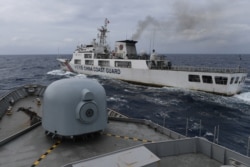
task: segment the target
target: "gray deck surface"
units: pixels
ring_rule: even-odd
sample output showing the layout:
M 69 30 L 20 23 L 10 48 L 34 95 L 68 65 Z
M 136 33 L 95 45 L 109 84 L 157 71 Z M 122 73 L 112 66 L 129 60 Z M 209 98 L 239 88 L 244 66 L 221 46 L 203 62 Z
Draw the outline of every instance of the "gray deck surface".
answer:
M 60 166 L 70 162 L 79 160 L 121 149 L 136 145 L 144 143 L 141 141 L 135 141 L 139 139 L 158 141 L 169 139 L 166 136 L 158 133 L 144 125 L 138 125 L 131 123 L 127 123 L 113 122 L 113 121 L 108 124 L 108 128 L 106 129 L 105 134 L 98 136 L 95 138 L 84 141 L 78 141 L 74 142 L 70 140 L 68 141 L 63 141 L 59 144 L 43 159 L 39 162 L 39 166 Z M 10 167 L 21 166 L 30 166 L 53 146 L 56 141 L 49 137 L 44 134 L 44 130 L 41 125 L 37 128 L 13 141 L 3 146 L 0 151 L 0 166 L 6 166 Z M 126 139 L 126 137 L 132 137 L 135 139 Z M 120 135 L 118 136 L 112 136 L 114 135 Z
M 182 154 L 184 155 L 173 156 L 165 157 L 161 159 L 160 166 L 165 167 L 202 167 L 220 167 L 223 165 L 217 161 L 214 160 L 202 154 Z
M 42 111 L 42 107 L 41 105 L 37 105 L 36 101 L 36 97 L 29 97 L 16 102 L 11 111 L 12 114 L 11 115 L 7 115 L 7 113 L 0 121 L 0 140 L 4 139 L 4 138 L 13 134 L 21 130 L 30 126 L 30 119 L 28 115 L 21 111 L 17 111 L 19 107 L 30 108 L 32 109 L 30 110 L 37 112 L 38 116 L 42 116 L 41 109 Z
M 137 123 L 114 121 L 110 121 L 103 134 L 91 138 L 79 141 L 54 139 L 50 136 L 45 135 L 43 127 L 39 126 L 31 131 L 0 147 L 0 166 L 7 167 L 18 167 L 37 166 L 41 167 L 52 166 L 61 166 L 69 163 L 104 154 L 149 142 L 154 141 L 152 142 L 171 140 L 168 136 L 164 135 L 145 125 Z M 41 115 L 41 106 L 36 105 L 35 97 L 30 97 L 26 99 L 19 101 L 13 109 L 13 114 L 9 116 L 6 115 L 0 122 L 0 139 L 4 138 L 13 133 L 29 125 L 29 117 L 24 113 L 16 111 L 18 107 L 30 107 L 40 115 Z M 194 166 L 212 167 L 220 166 L 221 164 L 201 154 L 189 154 L 185 155 L 166 157 L 161 160 L 159 164 L 161 166 Z

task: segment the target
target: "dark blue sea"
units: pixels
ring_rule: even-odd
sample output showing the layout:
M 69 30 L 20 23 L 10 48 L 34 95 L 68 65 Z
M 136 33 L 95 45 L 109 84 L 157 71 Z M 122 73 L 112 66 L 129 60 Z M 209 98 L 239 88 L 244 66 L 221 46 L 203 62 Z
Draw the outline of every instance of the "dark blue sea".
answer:
M 186 127 L 188 127 L 187 136 L 196 136 L 200 135 L 212 140 L 215 127 L 219 127 L 218 143 L 243 154 L 246 154 L 248 139 L 250 135 L 250 75 L 248 75 L 242 94 L 228 97 L 201 92 L 174 88 L 162 87 L 164 88 L 136 85 L 118 80 L 111 79 L 95 76 L 89 77 L 99 81 L 105 88 L 107 96 L 107 104 L 109 108 L 116 110 L 130 117 L 149 119 L 159 124 L 185 135 L 186 133 Z M 37 84 L 48 85 L 54 81 L 64 78 L 73 77 L 87 77 L 83 75 L 75 75 L 71 73 L 61 71 L 55 58 L 66 58 L 70 59 L 71 55 L 0 55 L 0 96 L 5 94 L 13 88 L 27 84 Z M 250 55 L 226 55 L 204 54 L 200 55 L 196 54 L 176 54 L 172 55 L 166 55 L 173 65 L 179 65 L 205 66 L 212 67 L 228 67 L 235 68 L 240 66 L 247 69 L 250 74 Z M 201 122 L 202 128 L 200 133 L 199 127 Z

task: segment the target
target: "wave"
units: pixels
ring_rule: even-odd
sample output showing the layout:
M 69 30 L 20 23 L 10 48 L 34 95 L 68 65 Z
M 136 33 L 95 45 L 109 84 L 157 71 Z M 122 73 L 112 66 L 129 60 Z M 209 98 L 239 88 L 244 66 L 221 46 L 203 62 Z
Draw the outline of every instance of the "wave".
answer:
M 239 108 L 238 104 L 244 104 L 249 105 L 250 103 L 250 85 L 245 85 L 245 92 L 240 93 L 233 96 L 229 96 L 229 97 L 205 92 L 192 90 L 177 88 L 168 87 L 164 87 L 165 91 L 166 89 L 168 93 L 168 97 L 170 95 L 169 92 L 175 93 L 177 97 L 178 96 L 179 99 L 178 100 L 184 101 L 189 103 L 192 102 L 200 102 L 204 103 L 217 104 L 223 106 L 225 106 L 231 108 Z M 245 107 L 239 107 L 242 109 Z
M 83 74 L 78 74 L 72 77 L 83 78 L 87 78 L 87 76 Z
M 62 76 L 69 77 L 67 78 L 73 77 L 86 78 L 86 75 L 82 74 L 78 74 L 67 71 L 64 71 L 60 69 L 55 69 L 57 70 L 53 70 L 46 73 L 49 75 Z
M 49 75 L 56 75 L 61 76 L 68 75 L 72 72 L 66 72 L 62 70 L 58 69 L 57 70 L 53 70 L 46 73 Z
M 127 103 L 129 102 L 125 99 L 124 99 L 117 97 L 113 96 L 115 97 L 108 97 L 107 101 L 120 102 Z
M 250 78 L 248 76 L 245 80 L 246 82 L 250 82 Z
M 250 92 L 246 92 L 236 95 L 233 96 L 244 101 L 250 103 Z

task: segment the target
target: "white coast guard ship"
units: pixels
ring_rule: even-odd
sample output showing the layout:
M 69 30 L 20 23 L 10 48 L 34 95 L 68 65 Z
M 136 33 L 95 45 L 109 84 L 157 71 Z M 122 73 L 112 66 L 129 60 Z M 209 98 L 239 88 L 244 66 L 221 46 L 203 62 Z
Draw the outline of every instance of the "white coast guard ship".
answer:
M 238 68 L 215 68 L 207 67 L 201 68 L 189 66 L 173 66 L 170 61 L 166 60 L 164 56 L 157 55 L 154 51 L 150 57 L 146 55 L 138 55 L 136 49 L 135 45 L 138 41 L 130 40 L 123 40 L 115 42 L 115 50 L 111 51 L 106 41 L 108 29 L 107 30 L 108 21 L 106 18 L 104 25 L 99 30 L 100 34 L 98 36 L 99 41 L 93 40 L 91 44 L 78 46 L 73 55 L 71 60 L 62 59 L 58 59 L 62 69 L 73 72 L 89 75 L 101 75 L 113 78 L 136 83 L 158 86 L 165 86 L 196 90 L 208 92 L 230 96 L 241 92 L 243 86 L 247 75 L 246 69 Z

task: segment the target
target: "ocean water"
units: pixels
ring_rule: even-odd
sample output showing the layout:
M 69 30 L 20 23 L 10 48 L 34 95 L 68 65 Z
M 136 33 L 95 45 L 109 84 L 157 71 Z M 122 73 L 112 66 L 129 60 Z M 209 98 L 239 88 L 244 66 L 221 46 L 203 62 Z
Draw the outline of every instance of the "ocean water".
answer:
M 109 108 L 116 110 L 130 117 L 149 119 L 156 123 L 163 125 L 182 134 L 190 136 L 202 136 L 210 140 L 214 139 L 213 135 L 215 131 L 215 127 L 219 128 L 218 143 L 243 154 L 247 153 L 247 144 L 250 133 L 250 75 L 248 76 L 242 93 L 231 97 L 228 97 L 201 92 L 167 87 L 162 88 L 136 85 L 118 80 L 97 76 L 86 76 L 81 74 L 77 75 L 69 72 L 65 72 L 61 71 L 55 58 L 66 58 L 70 59 L 71 55 L 0 55 L 0 97 L 14 88 L 26 84 L 35 84 L 48 85 L 54 81 L 64 78 L 75 77 L 86 77 L 98 80 L 105 88 L 107 96 L 107 104 Z M 178 54 L 170 55 L 166 55 L 173 65 L 188 65 L 197 66 L 220 67 L 230 67 L 232 68 L 240 66 L 247 69 L 249 74 L 250 72 L 250 55 L 225 55 L 205 54 L 201 55 L 193 54 Z M 202 128 L 200 132 L 199 128 L 200 123 Z

